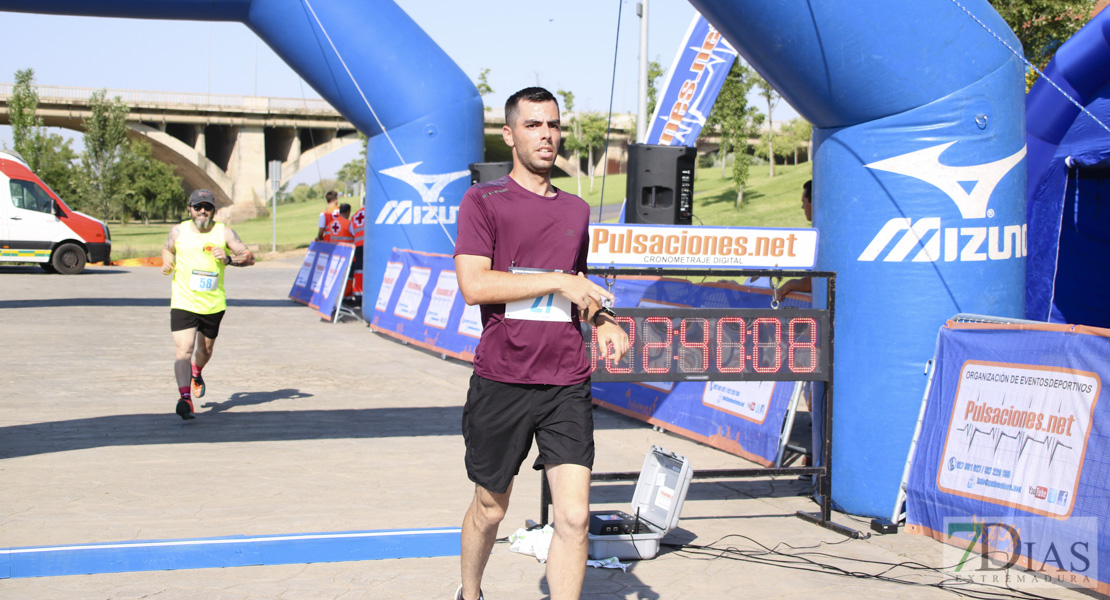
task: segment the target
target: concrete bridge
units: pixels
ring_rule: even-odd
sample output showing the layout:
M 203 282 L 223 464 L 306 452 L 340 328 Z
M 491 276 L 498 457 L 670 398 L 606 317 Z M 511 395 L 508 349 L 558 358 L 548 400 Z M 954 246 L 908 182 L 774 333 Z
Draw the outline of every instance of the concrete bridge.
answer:
M 608 150 L 596 149 L 593 156 L 594 160 L 595 173 L 600 174 L 608 161 L 608 174 L 625 173 L 628 157 L 628 146 L 631 142 L 631 136 L 635 134 L 635 114 L 613 114 Z M 505 122 L 503 111 L 498 107 L 484 111 L 484 127 L 486 156 L 487 160 L 511 160 L 509 151 L 502 141 L 502 129 Z M 563 147 L 556 159 L 555 168 L 573 177 L 580 169 L 582 175 L 587 175 L 587 169 L 574 164 L 573 154 Z M 571 119 L 575 117 L 575 112 L 563 111 L 561 115 L 565 137 L 569 131 Z M 587 157 L 584 153 L 580 158 L 585 166 Z
M 268 161 L 282 161 L 282 186 L 298 172 L 327 154 L 358 141 L 356 129 L 324 100 L 125 90 L 106 90 L 106 98 L 120 98 L 130 109 L 127 119 L 131 138 L 143 137 L 151 143 L 154 157 L 173 166 L 187 192 L 199 188 L 211 189 L 216 195 L 220 218 L 235 222 L 256 216 L 269 195 Z M 91 115 L 91 97 L 98 89 L 69 87 L 35 86 L 39 96 L 38 114 L 47 126 L 83 131 L 83 119 Z M 0 124 L 9 124 L 8 103 L 12 93 L 12 84 L 0 84 Z
M 256 216 L 269 198 L 268 162 L 276 160 L 282 161 L 281 185 L 320 158 L 358 140 L 356 128 L 324 100 L 225 95 L 200 93 L 123 90 L 105 90 L 107 99 L 120 98 L 129 109 L 127 120 L 131 137 L 149 140 L 156 158 L 173 166 L 187 192 L 202 187 L 215 192 L 221 220 L 236 222 Z M 83 119 L 91 115 L 91 97 L 99 89 L 36 85 L 39 98 L 38 113 L 45 125 L 84 132 Z M 631 133 L 636 129 L 634 115 L 614 113 L 607 156 L 594 153 L 595 172 L 624 173 Z M 508 150 L 501 141 L 502 111 L 495 108 L 484 112 L 487 160 L 510 160 Z M 9 124 L 8 104 L 14 85 L 0 82 L 0 124 Z M 556 161 L 556 167 L 571 176 L 579 170 L 565 148 Z M 716 150 L 719 136 L 707 131 L 698 142 L 699 153 Z M 563 114 L 565 123 L 574 115 Z

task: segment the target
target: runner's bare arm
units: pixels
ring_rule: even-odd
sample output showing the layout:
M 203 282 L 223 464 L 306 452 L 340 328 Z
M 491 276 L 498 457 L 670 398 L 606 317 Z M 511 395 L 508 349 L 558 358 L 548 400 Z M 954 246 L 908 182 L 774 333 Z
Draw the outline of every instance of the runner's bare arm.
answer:
M 232 252 L 230 265 L 243 267 L 253 265 L 255 261 L 253 254 L 250 250 L 241 240 L 236 232 L 229 227 L 225 227 L 225 243 Z
M 180 225 L 174 225 L 171 229 L 163 246 L 162 251 L 162 268 L 161 270 L 164 275 L 168 275 L 173 271 L 175 260 L 175 245 L 179 232 Z
M 578 306 L 588 305 L 590 301 L 599 302 L 603 297 L 613 299 L 608 291 L 585 278 L 565 273 L 516 274 L 493 270 L 491 260 L 484 256 L 461 254 L 455 257 L 456 275 L 465 301 L 470 305 L 499 304 L 541 296 L 556 292 Z

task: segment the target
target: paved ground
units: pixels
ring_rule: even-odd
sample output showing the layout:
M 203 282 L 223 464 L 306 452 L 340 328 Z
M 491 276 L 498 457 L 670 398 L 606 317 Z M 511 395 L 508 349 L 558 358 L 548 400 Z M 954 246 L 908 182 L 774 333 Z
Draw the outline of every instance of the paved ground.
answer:
M 31 266 L 0 268 L 0 548 L 140 540 L 458 526 L 472 489 L 463 471 L 459 418 L 470 367 L 376 336 L 360 322 L 326 323 L 313 310 L 286 299 L 300 260 L 291 256 L 228 273 L 230 307 L 208 375 L 209 389 L 195 421 L 185 423 L 172 414 L 177 393 L 172 378 L 173 349 L 168 330 L 168 280 L 153 268 L 92 267 L 79 277 L 48 275 Z M 628 571 L 588 570 L 583 597 L 593 600 L 742 598 L 769 599 L 950 598 L 956 594 L 930 586 L 946 578 L 933 570 L 889 569 L 884 563 L 943 564 L 942 546 L 930 539 L 903 534 L 851 540 L 793 517 L 797 510 L 817 510 L 797 478 L 692 483 L 679 528 L 665 541 L 717 547 L 706 554 L 665 548 L 659 558 L 634 564 Z M 0 597 L 15 599 L 105 598 L 334 599 L 448 599 L 458 584 L 457 557 L 445 557 L 0 579 Z M 652 443 L 687 456 L 696 469 L 748 467 L 740 459 L 603 410 L 597 412 L 598 471 L 636 471 Z M 490 600 L 544 598 L 548 592 L 542 565 L 499 544 L 491 557 L 484 591 Z M 528 471 L 517 480 L 514 503 L 500 533 L 506 536 L 539 514 L 539 477 Z M 632 498 L 630 482 L 594 486 L 594 508 L 624 508 Z M 1045 598 L 1081 598 L 1075 591 L 1047 585 L 1036 589 Z M 904 583 L 833 574 L 838 568 L 858 575 L 883 573 Z M 999 589 L 956 587 L 984 598 L 1002 596 Z M 793 558 L 760 554 L 758 544 L 776 548 Z M 837 522 L 866 531 L 868 525 L 840 515 Z

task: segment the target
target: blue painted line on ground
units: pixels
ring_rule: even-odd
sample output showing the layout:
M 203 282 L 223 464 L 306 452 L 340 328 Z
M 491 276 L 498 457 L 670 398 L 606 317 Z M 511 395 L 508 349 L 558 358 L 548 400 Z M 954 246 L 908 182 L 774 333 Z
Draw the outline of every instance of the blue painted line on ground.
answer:
M 423 529 L 336 532 L 164 540 L 156 540 L 0 549 L 0 579 L 125 572 L 333 562 L 429 557 L 459 556 L 460 528 Z

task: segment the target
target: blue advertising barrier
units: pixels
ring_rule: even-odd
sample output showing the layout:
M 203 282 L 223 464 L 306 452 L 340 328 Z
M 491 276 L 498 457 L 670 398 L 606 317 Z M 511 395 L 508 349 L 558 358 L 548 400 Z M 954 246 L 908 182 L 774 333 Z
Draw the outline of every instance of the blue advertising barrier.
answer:
M 335 316 L 343 297 L 349 275 L 354 252 L 354 245 L 345 243 L 332 243 L 312 241 L 289 295 L 291 299 L 316 309 L 324 319 L 331 321 Z
M 609 382 L 592 384 L 594 402 L 626 415 L 631 416 L 767 466 L 776 463 L 783 423 L 794 386 L 786 382 L 748 381 L 742 382 L 621 383 Z M 423 348 L 464 360 L 472 360 L 482 331 L 479 307 L 466 305 L 459 291 L 451 256 L 394 249 L 369 322 L 373 330 Z M 768 308 L 771 289 L 742 286 L 724 282 L 696 285 L 684 280 L 652 278 L 620 278 L 612 286 L 616 307 L 691 306 L 707 308 Z M 785 298 L 781 306 L 803 308 L 810 304 L 802 296 Z M 602 278 L 590 276 L 599 285 L 608 285 Z
M 423 348 L 464 360 L 472 361 L 482 330 L 480 311 L 477 306 L 467 306 L 462 299 L 455 274 L 453 258 L 449 255 L 425 253 L 395 248 L 389 260 L 376 298 L 364 297 L 364 307 L 374 300 L 373 308 L 367 319 L 373 330 Z
M 935 371 L 907 484 L 907 531 L 929 536 L 961 548 L 975 547 L 975 553 L 957 574 L 976 579 L 980 552 L 989 552 L 994 559 L 1021 567 L 1027 577 L 1110 592 L 1110 460 L 1110 409 L 1101 380 L 1110 376 L 1110 330 L 1070 325 L 1026 325 L 948 323 L 940 332 L 936 346 Z M 1020 571 L 1011 574 L 1010 585 L 1020 584 Z M 996 565 L 981 570 L 997 574 Z

